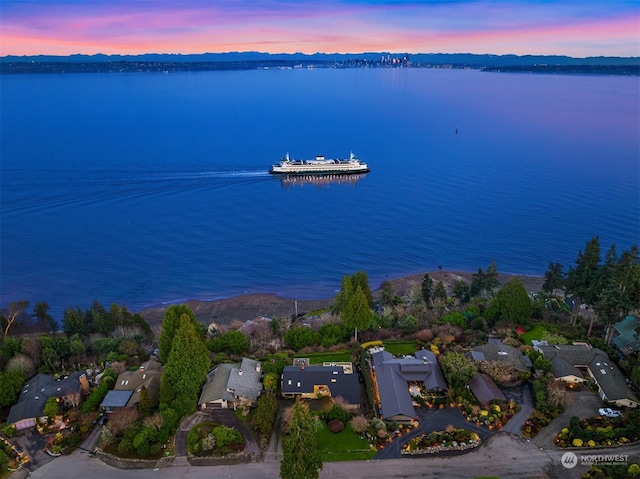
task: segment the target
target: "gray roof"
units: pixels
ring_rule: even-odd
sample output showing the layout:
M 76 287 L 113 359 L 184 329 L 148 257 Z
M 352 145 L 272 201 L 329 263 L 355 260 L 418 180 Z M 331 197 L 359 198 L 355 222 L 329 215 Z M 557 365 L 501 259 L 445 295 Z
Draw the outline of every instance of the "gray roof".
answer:
M 482 373 L 477 373 L 469 382 L 469 387 L 471 391 L 480 403 L 486 403 L 492 400 L 501 400 L 506 401 L 506 398 L 504 394 L 490 377 Z
M 304 365 L 304 368 L 300 366 L 285 366 L 282 377 L 281 393 L 286 394 L 312 394 L 315 390 L 315 386 L 326 386 L 329 390 L 333 398 L 341 397 L 349 404 L 357 405 L 360 404 L 360 386 L 358 376 L 352 373 L 345 373 L 343 366 Z
M 593 358 L 594 354 L 598 353 L 606 354 L 602 350 L 592 347 L 585 343 L 578 343 L 574 344 L 561 344 L 550 346 L 538 346 L 538 350 L 542 352 L 545 358 L 550 359 L 556 354 L 561 358 L 573 365 L 579 367 L 587 367 Z
M 72 374 L 65 378 L 56 380 L 53 376 L 46 374 L 40 373 L 30 379 L 26 382 L 18 399 L 18 403 L 12 406 L 7 420 L 7 424 L 13 424 L 24 419 L 42 417 L 46 401 L 51 397 L 63 397 L 69 394 L 76 393 L 81 393 L 82 387 L 80 380 L 81 376 L 86 375 L 86 371 L 83 370 Z
M 571 364 L 567 361 L 563 359 L 557 354 L 554 354 L 550 360 L 552 364 L 552 368 L 551 373 L 557 378 L 562 378 L 570 376 L 574 376 L 579 377 L 584 379 L 582 372 L 575 366 Z
M 507 362 L 511 364 L 518 370 L 529 372 L 530 370 L 530 363 L 525 360 L 523 355 L 520 350 L 511 346 L 498 342 L 490 342 L 483 345 L 476 346 L 471 350 L 483 353 L 487 361 L 498 361 Z
M 133 393 L 133 391 L 123 390 L 109 390 L 100 405 L 100 407 L 107 408 L 115 408 L 126 407 L 127 404 Z
M 625 377 L 614 363 L 605 353 L 600 354 L 595 354 L 592 360 L 589 364 L 589 370 L 599 385 L 607 400 L 612 401 L 624 399 L 629 399 L 638 402 L 638 399 L 629 388 L 626 383 Z
M 383 350 L 372 353 L 372 357 L 382 412 L 382 417 L 389 418 L 401 416 L 411 418 L 416 417 L 409 388 L 408 382 L 423 383 L 426 390 L 440 390 L 447 389 L 447 384 L 443 377 L 435 356 L 431 351 L 423 349 L 419 351 L 413 356 L 396 357 Z
M 212 371 L 208 374 L 206 383 L 204 387 L 199 400 L 199 404 L 206 404 L 206 403 L 218 400 L 223 400 L 232 401 L 234 398 L 232 393 L 227 390 L 227 384 L 231 370 L 237 365 L 224 363 L 226 364 L 220 364 Z
M 576 343 L 569 345 L 541 346 L 537 347 L 546 358 L 551 360 L 553 366 L 560 365 L 560 369 L 552 371 L 556 377 L 563 377 L 567 371 L 578 376 L 583 376 L 580 372 L 576 374 L 559 360 L 563 361 L 570 366 L 587 368 L 608 400 L 612 401 L 623 399 L 627 399 L 638 402 L 636 397 L 626 384 L 625 377 L 604 351 L 592 347 L 586 343 Z
M 236 398 L 247 398 L 252 400 L 256 400 L 262 391 L 261 372 L 261 366 L 259 362 L 244 357 L 241 364 L 220 364 L 214 370 L 209 373 L 207 381 L 200 397 L 199 404 L 203 404 L 214 401 L 221 400 L 231 401 Z

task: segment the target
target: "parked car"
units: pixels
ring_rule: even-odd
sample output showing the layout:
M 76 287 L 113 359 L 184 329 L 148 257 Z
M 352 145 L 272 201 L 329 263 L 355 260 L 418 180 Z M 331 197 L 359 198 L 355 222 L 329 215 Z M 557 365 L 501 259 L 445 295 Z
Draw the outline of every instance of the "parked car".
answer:
M 619 417 L 623 414 L 620 411 L 611 409 L 612 408 L 600 408 L 598 411 L 600 416 L 614 418 Z

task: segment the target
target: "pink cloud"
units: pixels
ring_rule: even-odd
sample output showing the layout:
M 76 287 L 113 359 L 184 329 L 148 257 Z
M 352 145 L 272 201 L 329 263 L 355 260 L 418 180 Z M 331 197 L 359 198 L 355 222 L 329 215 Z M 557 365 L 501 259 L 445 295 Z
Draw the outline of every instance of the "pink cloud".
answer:
M 226 2 L 222 5 L 209 2 L 153 2 L 154 10 L 149 11 L 147 2 L 118 3 L 56 4 L 52 0 L 27 11 L 17 4 L 3 10 L 0 55 L 99 53 L 146 53 L 150 52 L 189 53 L 256 50 L 270 52 L 360 52 L 364 51 L 421 52 L 461 52 L 507 54 L 563 54 L 575 56 L 605 55 L 638 56 L 638 15 L 623 13 L 617 16 L 605 15 L 607 2 L 598 2 L 600 10 L 593 7 L 574 8 L 575 3 L 552 5 L 529 2 L 509 4 L 490 2 L 460 2 L 456 4 L 422 4 L 408 3 L 374 4 L 334 2 Z

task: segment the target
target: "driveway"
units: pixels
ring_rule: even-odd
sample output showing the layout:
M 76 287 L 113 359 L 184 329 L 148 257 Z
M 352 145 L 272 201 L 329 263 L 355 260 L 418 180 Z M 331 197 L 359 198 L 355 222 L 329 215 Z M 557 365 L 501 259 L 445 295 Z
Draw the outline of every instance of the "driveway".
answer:
M 520 411 L 513 416 L 501 430 L 521 437 L 521 428 L 531 414 L 534 410 L 534 401 L 532 385 L 528 382 L 524 382 L 516 386 L 510 387 L 500 387 L 507 400 L 513 400 L 522 407 Z
M 261 451 L 249 426 L 244 422 L 237 418 L 232 410 L 226 409 L 209 409 L 204 411 L 200 410 L 185 419 L 181 423 L 175 437 L 175 459 L 188 457 L 187 446 L 187 436 L 190 429 L 201 422 L 214 421 L 223 425 L 237 429 L 243 436 L 245 440 L 245 454 L 249 457 L 257 457 L 261 455 Z M 179 459 L 178 463 L 183 463 Z
M 541 448 L 546 448 L 555 447 L 553 440 L 563 427 L 568 427 L 569 423 L 571 417 L 576 416 L 581 419 L 586 418 L 593 417 L 598 415 L 598 408 L 602 407 L 602 402 L 597 393 L 586 390 L 566 392 L 565 401 L 565 411 L 555 418 L 533 438 L 533 442 Z
M 442 409 L 434 409 L 421 407 L 415 409 L 419 422 L 419 426 L 400 436 L 395 438 L 373 457 L 376 459 L 396 459 L 402 457 L 400 453 L 401 446 L 413 438 L 420 435 L 427 434 L 433 431 L 444 431 L 448 425 L 452 425 L 457 428 L 463 428 L 477 433 L 483 441 L 491 434 L 490 430 L 483 426 L 478 426 L 465 418 L 457 407 L 446 407 Z

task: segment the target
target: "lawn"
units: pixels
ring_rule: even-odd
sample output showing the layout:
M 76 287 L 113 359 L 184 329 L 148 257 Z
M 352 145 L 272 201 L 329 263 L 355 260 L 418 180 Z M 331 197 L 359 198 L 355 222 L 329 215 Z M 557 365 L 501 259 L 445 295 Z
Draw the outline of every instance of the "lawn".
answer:
M 526 343 L 524 344 L 532 345 L 531 340 L 537 340 L 541 339 L 546 330 L 542 325 L 538 324 L 534 328 L 527 332 L 521 335 L 521 339 Z
M 413 355 L 417 350 L 415 341 L 411 340 L 391 340 L 383 342 L 384 349 L 395 356 L 404 355 Z
M 322 456 L 323 462 L 331 462 L 353 460 L 368 460 L 373 458 L 377 451 L 371 449 L 367 440 L 362 438 L 353 431 L 350 424 L 346 424 L 344 430 L 338 433 L 333 433 L 325 426 L 317 432 L 318 443 Z

